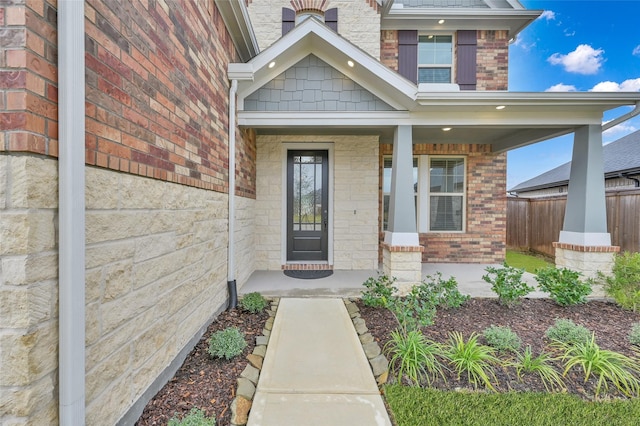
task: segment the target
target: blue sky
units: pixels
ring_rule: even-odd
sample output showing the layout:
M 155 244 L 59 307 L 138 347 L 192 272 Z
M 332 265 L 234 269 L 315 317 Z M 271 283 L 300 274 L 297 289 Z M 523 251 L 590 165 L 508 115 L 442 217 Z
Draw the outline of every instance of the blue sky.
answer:
M 544 14 L 524 30 L 510 48 L 509 90 L 538 92 L 547 91 L 613 91 L 640 92 L 640 0 L 519 0 L 526 8 L 544 10 Z M 512 187 L 545 171 L 571 160 L 573 135 L 569 135 L 508 152 L 508 166 L 507 189 Z M 640 116 L 611 129 L 602 135 L 605 144 L 640 129 Z M 610 120 L 630 110 L 626 107 L 605 114 L 604 121 Z

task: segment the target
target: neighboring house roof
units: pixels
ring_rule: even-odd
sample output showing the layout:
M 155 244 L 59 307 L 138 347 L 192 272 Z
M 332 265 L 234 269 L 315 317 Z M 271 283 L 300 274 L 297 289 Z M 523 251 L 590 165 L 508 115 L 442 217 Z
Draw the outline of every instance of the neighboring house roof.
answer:
M 619 174 L 640 175 L 640 130 L 608 144 L 603 147 L 603 158 L 605 178 L 619 177 Z M 571 162 L 568 162 L 539 175 L 522 183 L 509 190 L 511 192 L 523 192 L 568 185 L 571 167 Z

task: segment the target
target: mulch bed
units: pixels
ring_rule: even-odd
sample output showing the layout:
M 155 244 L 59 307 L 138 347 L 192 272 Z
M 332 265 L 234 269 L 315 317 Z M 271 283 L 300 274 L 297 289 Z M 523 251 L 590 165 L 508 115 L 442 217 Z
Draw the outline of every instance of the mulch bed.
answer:
M 174 377 L 169 381 L 147 405 L 136 425 L 142 426 L 157 425 L 166 425 L 175 414 L 181 419 L 194 407 L 200 408 L 209 416 L 215 415 L 218 425 L 229 425 L 231 418 L 230 405 L 234 398 L 237 385 L 236 381 L 248 363 L 246 356 L 252 352 L 255 346 L 255 338 L 260 335 L 269 316 L 266 311 L 259 314 L 251 314 L 238 309 L 231 311 L 225 311 L 209 326 L 203 337 L 189 355 Z M 207 351 L 210 334 L 227 327 L 236 327 L 243 331 L 248 345 L 241 355 L 231 360 L 213 359 Z
M 591 301 L 586 304 L 568 307 L 562 307 L 547 299 L 526 299 L 519 305 L 510 308 L 500 305 L 496 299 L 478 299 L 468 300 L 462 307 L 453 309 L 439 309 L 434 324 L 423 329 L 424 336 L 439 343 L 447 341 L 449 333 L 455 331 L 461 332 L 467 339 L 473 332 L 481 334 L 483 330 L 492 325 L 509 327 L 522 339 L 522 348 L 530 345 L 534 354 L 549 350 L 545 332 L 558 318 L 566 318 L 595 332 L 596 341 L 601 348 L 617 351 L 629 356 L 635 355 L 627 337 L 633 323 L 640 321 L 640 314 L 626 311 L 612 303 L 600 301 Z M 359 300 L 358 304 L 362 316 L 375 339 L 383 347 L 389 339 L 390 334 L 397 326 L 397 321 L 387 309 L 365 307 Z M 499 385 L 495 388 L 499 391 L 545 391 L 544 385 L 537 377 L 527 375 L 521 383 L 517 378 L 515 367 L 501 367 L 495 369 Z M 595 379 L 584 384 L 584 377 L 576 368 L 568 373 L 565 382 L 568 393 L 575 394 L 588 399 L 592 399 L 595 391 Z M 454 372 L 446 372 L 446 381 L 439 379 L 432 386 L 436 388 L 447 389 L 473 388 L 464 380 L 459 380 Z M 555 362 L 556 369 L 562 373 L 563 368 L 560 362 Z M 613 390 L 609 396 L 617 397 L 622 396 Z M 501 358 L 509 358 L 510 354 L 500 354 Z M 480 343 L 485 343 L 481 336 Z M 615 388 L 610 385 L 610 391 Z

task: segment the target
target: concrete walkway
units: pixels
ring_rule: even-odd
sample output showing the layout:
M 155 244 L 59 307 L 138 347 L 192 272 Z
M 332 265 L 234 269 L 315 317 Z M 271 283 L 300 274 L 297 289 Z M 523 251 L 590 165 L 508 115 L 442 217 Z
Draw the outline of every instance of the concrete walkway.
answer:
M 335 298 L 310 299 L 286 298 L 280 300 L 247 426 L 320 425 L 391 425 L 372 372 L 343 301 Z

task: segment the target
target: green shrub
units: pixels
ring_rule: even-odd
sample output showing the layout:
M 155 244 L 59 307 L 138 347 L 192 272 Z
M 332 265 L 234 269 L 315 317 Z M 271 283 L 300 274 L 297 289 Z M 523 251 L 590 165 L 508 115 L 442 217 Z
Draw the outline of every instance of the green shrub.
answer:
M 541 290 L 549 293 L 552 300 L 562 306 L 581 304 L 586 302 L 586 298 L 592 291 L 589 281 L 581 281 L 579 278 L 581 274 L 566 268 L 561 268 L 549 267 L 538 270 L 535 278 L 538 283 Z
M 396 278 L 390 278 L 386 275 L 379 275 L 378 278 L 369 277 L 363 284 L 367 289 L 362 292 L 362 301 L 366 306 L 387 308 L 390 302 L 397 290 L 397 289 L 394 285 Z
M 555 369 L 551 363 L 553 357 L 549 354 L 545 352 L 540 353 L 538 356 L 534 356 L 530 346 L 526 346 L 524 353 L 518 353 L 516 361 L 510 364 L 516 368 L 518 379 L 522 378 L 523 373 L 532 374 L 537 374 L 543 383 L 547 391 L 555 389 L 561 390 L 565 388 L 562 377 Z
M 484 270 L 488 273 L 482 277 L 484 281 L 492 285 L 492 291 L 496 293 L 500 304 L 510 306 L 519 303 L 520 299 L 530 293 L 534 289 L 521 280 L 525 269 L 518 269 L 511 267 L 504 263 L 503 268 L 488 267 Z
M 493 364 L 498 364 L 499 360 L 494 355 L 495 352 L 493 348 L 478 343 L 478 335 L 473 332 L 467 341 L 465 341 L 462 334 L 458 332 L 450 333 L 448 342 L 445 347 L 443 353 L 453 366 L 459 378 L 465 372 L 469 381 L 476 387 L 480 382 L 486 387 L 495 391 L 491 380 L 498 382 L 493 369 Z
M 391 339 L 385 346 L 384 350 L 390 357 L 390 366 L 397 369 L 398 382 L 402 383 L 402 378 L 406 375 L 411 382 L 418 385 L 424 380 L 430 385 L 437 376 L 441 376 L 444 380 L 443 367 L 438 358 L 442 352 L 440 345 L 425 338 L 420 331 L 414 330 L 404 333 L 398 330 L 394 330 L 391 334 Z
M 433 324 L 436 313 L 437 302 L 435 297 L 424 284 L 413 287 L 409 293 L 404 297 L 393 297 L 387 306 L 396 318 L 400 326 L 405 332 L 409 330 L 416 330 Z
M 247 345 L 243 333 L 238 328 L 232 327 L 227 327 L 229 328 L 213 333 L 208 342 L 209 346 L 208 351 L 211 356 L 215 358 L 224 358 L 228 360 L 240 355 Z
M 616 255 L 614 259 L 614 265 L 612 269 L 612 274 L 608 276 L 598 273 L 598 281 L 602 282 L 604 290 L 608 296 L 612 297 L 618 305 L 626 309 L 629 309 L 635 312 L 640 308 L 640 253 L 634 253 L 626 252 L 620 255 Z
M 204 412 L 197 408 L 192 408 L 186 417 L 181 420 L 178 419 L 176 414 L 168 423 L 168 426 L 215 426 L 216 422 L 215 417 L 205 417 Z
M 447 280 L 443 280 L 441 272 L 437 272 L 434 276 L 427 276 L 422 284 L 426 287 L 427 291 L 435 296 L 437 306 L 448 308 L 454 308 L 459 307 L 469 300 L 470 296 L 461 294 L 458 289 L 458 284 L 455 278 L 451 277 Z
M 243 296 L 240 303 L 242 308 L 247 311 L 253 313 L 260 313 L 265 309 L 268 304 L 267 300 L 258 292 L 253 292 L 247 294 Z
M 571 319 L 556 319 L 555 324 L 546 330 L 545 335 L 548 339 L 566 344 L 584 343 L 591 337 L 591 331 L 584 326 L 575 324 Z
M 632 345 L 639 346 L 640 348 L 640 322 L 638 322 L 633 324 L 631 330 L 629 334 L 629 340 Z
M 595 342 L 595 336 L 593 333 L 587 341 L 574 344 L 569 344 L 557 342 L 553 345 L 564 352 L 560 358 L 565 364 L 564 377 L 573 367 L 577 367 L 584 372 L 585 384 L 593 374 L 597 379 L 595 394 L 596 398 L 603 387 L 608 391 L 608 384 L 612 383 L 617 389 L 625 395 L 631 397 L 639 394 L 640 384 L 637 374 L 640 370 L 640 365 L 638 361 L 614 351 L 601 349 Z
M 521 345 L 521 340 L 516 333 L 512 331 L 509 327 L 499 326 L 493 326 L 493 325 L 483 330 L 483 335 L 488 345 L 499 351 L 517 351 Z

